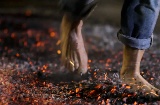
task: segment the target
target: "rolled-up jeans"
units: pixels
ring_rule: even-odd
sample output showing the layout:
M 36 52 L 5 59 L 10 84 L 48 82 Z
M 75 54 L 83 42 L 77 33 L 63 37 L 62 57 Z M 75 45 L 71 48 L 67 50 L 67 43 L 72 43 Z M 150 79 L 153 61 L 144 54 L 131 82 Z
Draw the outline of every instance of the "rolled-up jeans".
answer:
M 124 0 L 124 2 L 121 13 L 121 28 L 117 35 L 118 39 L 125 45 L 135 48 L 140 49 L 146 49 L 150 47 L 152 43 L 153 38 L 152 37 L 153 33 L 157 20 L 159 14 L 160 6 L 160 0 Z

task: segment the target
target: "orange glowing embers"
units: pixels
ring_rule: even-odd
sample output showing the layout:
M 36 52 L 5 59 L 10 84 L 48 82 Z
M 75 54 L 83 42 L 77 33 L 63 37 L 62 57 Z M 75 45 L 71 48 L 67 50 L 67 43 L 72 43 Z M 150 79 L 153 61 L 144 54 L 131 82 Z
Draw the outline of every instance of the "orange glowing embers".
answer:
M 61 54 L 61 50 L 57 50 L 57 54 Z
M 110 101 L 112 100 L 108 99 L 106 101 L 106 105 L 110 105 Z
M 89 63 L 91 63 L 93 61 L 89 59 L 88 62 Z
M 76 88 L 76 93 L 80 92 L 81 89 L 80 88 Z
M 105 101 L 103 100 L 102 99 L 101 105 L 105 105 Z
M 104 65 L 107 67 L 110 65 L 107 63 Z
M 107 63 L 111 63 L 111 59 L 107 59 L 106 61 Z
M 19 57 L 21 55 L 18 53 L 17 52 L 16 57 Z
M 95 90 L 91 90 L 89 93 L 90 96 L 94 95 L 96 91 Z
M 12 33 L 11 36 L 11 38 L 15 38 L 16 37 L 15 33 Z
M 111 93 L 115 93 L 116 91 L 116 86 L 115 86 L 111 89 Z
M 48 67 L 48 65 L 43 65 L 43 67 L 41 69 L 43 73 L 45 73 Z
M 94 74 L 93 74 L 96 79 L 97 77 L 97 73 L 95 71 Z
M 8 34 L 8 29 L 5 29 L 3 30 L 4 34 Z
M 36 46 L 39 47 L 44 47 L 45 43 L 43 42 L 37 42 Z
M 50 37 L 54 38 L 56 35 L 56 33 L 55 32 L 51 32 L 50 35 Z
M 127 89 L 131 89 L 131 87 L 127 85 L 126 88 Z
M 121 84 L 125 86 L 115 84 L 112 84 L 112 78 L 110 78 L 110 73 L 113 69 L 119 69 L 119 65 L 117 68 L 115 66 L 121 64 L 121 62 L 115 65 L 113 64 L 120 59 L 116 57 L 114 59 L 111 55 L 106 55 L 106 57 L 110 57 L 112 58 L 101 60 L 93 56 L 97 56 L 94 53 L 88 61 L 89 75 L 90 75 L 89 80 L 82 81 L 85 83 L 80 84 L 76 82 L 71 83 L 63 83 L 59 85 L 55 83 L 51 84 L 48 84 L 48 79 L 50 81 L 52 74 L 48 75 L 50 67 L 53 67 L 53 71 L 54 73 L 58 71 L 60 65 L 58 59 L 59 59 L 59 55 L 62 52 L 58 49 L 61 42 L 58 38 L 58 33 L 53 29 L 55 28 L 50 28 L 51 24 L 48 28 L 42 29 L 38 29 L 38 31 L 29 27 L 28 24 L 29 21 L 25 22 L 23 21 L 21 25 L 24 32 L 10 32 L 10 28 L 3 28 L 2 34 L 6 33 L 5 35 L 12 38 L 17 38 L 21 46 L 25 49 L 27 45 L 28 52 L 15 51 L 8 46 L 4 46 L 7 51 L 6 52 L 13 52 L 14 56 L 20 56 L 22 61 L 24 56 L 28 63 L 22 63 L 25 68 L 21 69 L 21 62 L 19 65 L 19 60 L 15 62 L 14 68 L 20 68 L 20 72 L 19 69 L 15 70 L 11 76 L 7 76 L 9 83 L 13 84 L 13 88 L 7 88 L 9 87 L 7 80 L 4 80 L 0 74 L 0 81 L 2 81 L 2 85 L 8 86 L 8 87 L 4 89 L 0 87 L 4 93 L 5 97 L 1 95 L 0 102 L 1 105 L 1 100 L 8 100 L 11 105 L 13 101 L 17 104 L 28 104 L 26 103 L 35 104 L 50 104 L 59 105 L 59 104 L 54 103 L 56 99 L 64 104 L 73 104 L 71 103 L 80 104 L 93 105 L 97 104 L 102 105 L 110 105 L 117 104 L 118 97 L 119 99 L 125 98 L 130 100 L 133 96 L 128 89 L 131 88 L 125 84 Z M 51 58 L 48 58 L 50 52 L 56 54 L 55 59 Z M 138 100 L 134 100 L 132 104 L 138 104 Z M 3 45 L 5 39 L 1 38 L 0 41 Z M 148 79 L 154 81 L 155 77 L 151 78 L 149 75 Z M 46 27 L 47 23 L 41 24 L 42 20 L 39 24 Z M 33 56 L 41 51 L 42 55 Z M 37 71 L 40 72 L 41 75 L 37 77 Z M 116 85 L 117 87 L 113 89 L 113 85 Z M 111 95 L 116 96 L 114 100 Z M 44 62 L 42 58 L 47 58 Z M 94 50 L 98 50 L 99 46 Z M 13 79 L 8 79 L 13 76 Z M 38 77 L 47 77 L 47 78 L 41 78 Z M 44 49 L 42 52 L 40 48 Z M 146 77 L 146 73 L 141 73 L 145 75 Z M 126 102 L 125 100 L 121 103 Z M 5 23 L 3 21 L 2 25 Z M 95 61 L 100 61 L 96 63 Z M 48 64 L 43 64 L 46 62 Z M 97 70 L 92 70 L 96 68 Z M 65 86 L 68 84 L 70 86 Z M 22 101 L 25 103 L 20 103 Z M 137 95 L 134 96 L 137 98 Z M 34 60 L 36 60 L 37 64 Z M 103 66 L 99 66 L 99 64 Z M 88 100 L 86 101 L 82 99 Z M 9 53 L 7 54 L 13 54 Z M 19 37 L 20 34 L 20 39 Z M 91 41 L 92 43 L 92 38 Z M 152 74 L 147 74 L 150 75 Z
M 48 31 L 50 35 L 50 37 L 55 38 L 57 34 L 55 30 L 53 28 L 49 28 Z
M 88 69 L 92 69 L 91 68 L 88 64 Z
M 80 88 L 76 88 L 76 97 L 80 97 L 80 96 L 79 92 L 82 90 Z
M 47 72 L 45 71 L 47 70 L 42 70 L 43 73 Z
M 98 84 L 98 85 L 94 87 L 97 89 L 98 89 L 102 87 L 102 84 Z
M 126 85 L 127 84 L 122 84 L 122 87 L 125 87 Z
M 31 16 L 32 15 L 32 11 L 29 9 L 25 11 L 25 15 L 27 16 Z
M 43 68 L 46 69 L 47 69 L 48 66 L 47 65 L 43 65 Z
M 108 67 L 109 67 L 110 63 L 111 63 L 111 59 L 109 57 L 106 61 L 105 66 Z
M 139 104 L 135 101 L 133 105 L 137 105 Z
M 24 46 L 28 46 L 28 42 L 26 40 L 24 43 Z
M 154 78 L 150 78 L 150 80 L 154 80 Z
M 28 37 L 31 37 L 33 34 L 33 30 L 29 29 L 30 30 L 27 30 Z
M 97 101 L 101 99 L 100 98 L 102 97 L 98 96 Z

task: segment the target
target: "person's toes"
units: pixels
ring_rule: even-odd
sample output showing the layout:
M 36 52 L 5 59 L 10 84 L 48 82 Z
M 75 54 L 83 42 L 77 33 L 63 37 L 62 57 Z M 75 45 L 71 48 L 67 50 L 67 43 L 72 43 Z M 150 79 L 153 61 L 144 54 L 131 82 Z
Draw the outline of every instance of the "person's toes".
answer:
M 158 90 L 154 87 L 154 86 L 149 83 L 139 74 L 135 74 L 133 77 L 126 74 L 127 75 L 121 75 L 121 77 L 122 83 L 127 84 L 130 86 L 132 91 L 141 91 L 145 92 L 145 93 L 150 95 L 154 97 L 158 97 L 159 96 L 158 92 L 160 91 Z

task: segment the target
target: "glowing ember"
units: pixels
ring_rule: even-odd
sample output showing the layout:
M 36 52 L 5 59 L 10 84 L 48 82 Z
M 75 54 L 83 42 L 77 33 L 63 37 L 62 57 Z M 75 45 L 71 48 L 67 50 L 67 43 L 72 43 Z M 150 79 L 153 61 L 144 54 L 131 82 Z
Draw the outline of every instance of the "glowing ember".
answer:
M 61 50 L 57 50 L 57 54 L 61 54 Z
M 51 32 L 50 35 L 51 37 L 55 37 L 56 35 L 56 33 L 55 32 Z
M 126 86 L 127 89 L 131 89 L 131 87 L 130 86 Z
M 88 60 L 89 63 L 93 62 L 91 61 L 93 60 Z
M 99 89 L 99 87 L 100 89 L 102 85 L 100 84 L 98 84 L 95 88 Z
M 16 56 L 19 57 L 21 55 L 17 53 Z
M 25 15 L 27 16 L 31 16 L 32 15 L 32 11 L 28 9 L 27 11 L 26 9 Z

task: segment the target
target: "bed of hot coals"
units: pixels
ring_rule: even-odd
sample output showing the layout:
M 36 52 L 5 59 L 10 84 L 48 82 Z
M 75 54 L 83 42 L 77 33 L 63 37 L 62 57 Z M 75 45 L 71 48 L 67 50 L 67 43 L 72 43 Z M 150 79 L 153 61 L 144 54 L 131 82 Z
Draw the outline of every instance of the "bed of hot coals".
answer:
M 121 67 L 122 55 L 122 44 L 117 40 L 116 36 L 117 28 L 107 25 L 86 24 L 83 30 L 87 50 L 89 57 L 89 61 L 88 72 L 86 75 L 82 76 L 67 72 L 61 64 L 60 61 L 60 56 L 61 52 L 59 47 L 60 43 L 59 36 L 59 30 L 60 22 L 57 22 L 51 19 L 40 18 L 36 17 L 12 16 L 6 16 L 4 15 L 0 17 L 0 104 L 3 105 L 67 105 L 74 104 L 78 105 L 82 104 L 87 105 L 120 105 L 135 104 L 133 105 L 142 104 L 159 105 L 159 98 L 154 98 L 142 91 L 132 92 L 130 89 L 131 87 L 125 84 L 122 84 L 119 78 L 119 71 Z M 146 51 L 147 52 L 144 56 L 142 63 L 141 69 L 143 77 L 153 84 L 158 87 L 160 84 L 160 67 L 159 63 L 160 61 L 159 42 L 156 34 L 154 43 L 152 48 Z

